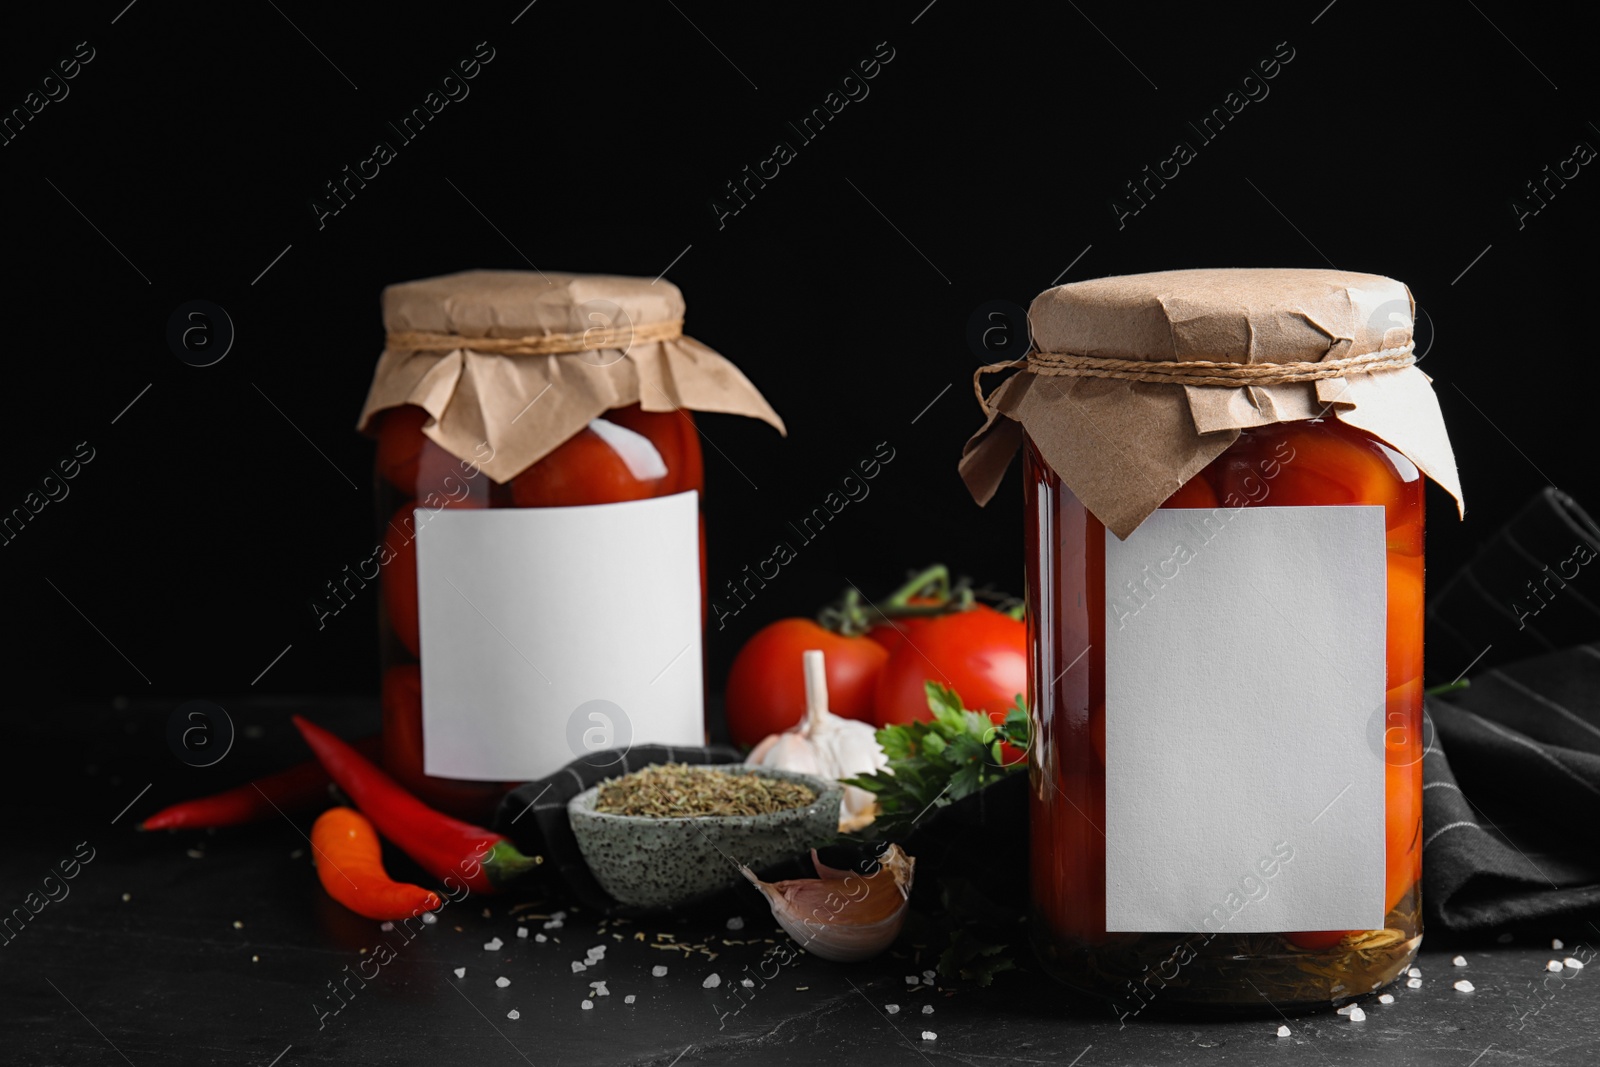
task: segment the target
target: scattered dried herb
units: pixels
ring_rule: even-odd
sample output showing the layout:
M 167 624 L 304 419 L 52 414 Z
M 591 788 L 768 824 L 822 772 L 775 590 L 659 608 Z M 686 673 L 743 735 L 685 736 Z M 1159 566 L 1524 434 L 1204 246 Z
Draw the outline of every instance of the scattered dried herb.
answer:
M 596 812 L 629 816 L 664 817 L 747 816 L 766 814 L 806 806 L 816 801 L 816 790 L 797 782 L 701 766 L 670 763 L 650 766 L 602 784 L 596 799 Z

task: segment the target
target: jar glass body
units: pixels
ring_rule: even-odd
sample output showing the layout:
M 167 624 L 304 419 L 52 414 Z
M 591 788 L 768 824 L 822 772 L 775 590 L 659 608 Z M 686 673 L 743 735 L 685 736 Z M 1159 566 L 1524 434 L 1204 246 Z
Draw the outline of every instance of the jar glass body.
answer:
M 486 823 L 511 783 L 444 778 L 424 773 L 420 629 L 415 535 L 432 508 L 555 507 L 616 503 L 695 491 L 703 502 L 703 464 L 698 433 L 690 411 L 644 412 L 636 405 L 610 411 L 503 485 L 495 483 L 470 459 L 460 459 L 426 438 L 421 429 L 428 416 L 423 409 L 408 405 L 384 411 L 377 420 L 376 501 L 380 539 L 381 752 L 383 766 L 397 781 L 429 805 L 462 818 Z M 703 620 L 706 608 L 704 516 L 700 519 L 700 560 Z M 486 444 L 479 459 L 490 454 Z
M 1385 507 L 1387 587 L 1385 747 L 1385 930 L 1235 934 L 1113 933 L 1106 931 L 1105 539 L 1112 536 L 1051 470 L 1030 441 L 1025 446 L 1031 716 L 1035 733 L 1030 762 L 1032 934 L 1036 953 L 1048 972 L 1077 990 L 1109 1001 L 1123 1019 L 1146 1009 L 1214 1008 L 1262 1011 L 1264 998 L 1280 1009 L 1321 1005 L 1369 992 L 1395 979 L 1411 963 L 1420 944 L 1422 769 L 1423 486 L 1415 465 L 1376 438 L 1330 418 L 1245 429 L 1238 441 L 1167 501 L 1166 508 L 1375 505 Z

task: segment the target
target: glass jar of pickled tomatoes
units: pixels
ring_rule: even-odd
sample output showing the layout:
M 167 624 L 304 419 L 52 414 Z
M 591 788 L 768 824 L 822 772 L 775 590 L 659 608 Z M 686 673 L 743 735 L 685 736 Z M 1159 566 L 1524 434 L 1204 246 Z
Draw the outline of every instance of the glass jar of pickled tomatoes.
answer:
M 550 773 L 588 752 L 642 742 L 701 744 L 704 738 L 699 632 L 707 611 L 702 448 L 692 407 L 749 415 L 783 426 L 753 386 L 721 356 L 681 333 L 683 297 L 665 280 L 526 272 L 473 271 L 388 287 L 383 297 L 388 340 L 359 426 L 377 439 L 375 481 L 380 538 L 381 759 L 386 770 L 424 802 L 460 817 L 486 822 L 509 786 Z M 638 601 L 677 626 L 670 644 L 643 655 L 625 627 L 649 627 Z M 466 624 L 482 624 L 483 639 L 427 650 L 424 634 L 455 641 L 451 624 L 424 625 L 427 612 L 451 610 Z M 650 552 L 635 541 L 600 541 L 619 526 L 684 547 L 667 564 L 638 562 Z M 424 672 L 432 671 L 451 709 L 448 736 L 425 713 Z M 685 564 L 698 591 L 692 623 L 681 617 L 685 581 L 652 572 Z M 552 580 L 576 572 L 565 595 L 531 579 L 520 564 L 541 557 Z M 641 519 L 627 507 L 692 493 L 695 502 Z M 419 543 L 438 561 L 431 609 L 419 563 Z M 430 750 L 474 777 L 429 773 Z M 490 522 L 474 531 L 461 512 L 487 512 Z M 632 704 L 609 684 L 627 680 Z M 500 562 L 473 563 L 473 549 Z
M 566 507 L 624 502 L 691 491 L 704 496 L 703 454 L 691 411 L 645 412 L 636 404 L 606 412 L 507 483 L 496 484 L 469 460 L 460 460 L 423 435 L 422 426 L 431 417 L 420 407 L 406 405 L 381 412 L 377 422 L 376 494 L 379 514 L 384 517 L 382 544 L 392 558 L 380 568 L 381 587 L 382 725 L 381 750 L 384 769 L 429 805 L 465 817 L 486 819 L 507 789 L 520 783 L 473 781 L 431 776 L 424 772 L 420 630 L 416 536 L 433 508 Z M 706 611 L 704 518 L 699 531 L 702 624 Z
M 1119 1018 L 1193 1006 L 1255 1012 L 1324 1006 L 1375 991 L 1401 975 L 1419 949 L 1422 839 L 1423 470 L 1459 498 L 1453 461 L 1431 391 L 1413 364 L 1410 294 L 1390 279 L 1328 271 L 1185 271 L 1083 282 L 1043 293 L 1030 312 L 1035 344 L 1026 368 L 987 399 L 991 421 L 970 445 L 962 473 L 982 501 L 1016 442 L 995 441 L 994 423 L 1019 422 L 1024 478 L 1030 673 L 1032 942 L 1044 968 L 1067 985 L 1108 1002 Z M 1319 692 L 1296 686 L 1298 676 L 1322 678 Z

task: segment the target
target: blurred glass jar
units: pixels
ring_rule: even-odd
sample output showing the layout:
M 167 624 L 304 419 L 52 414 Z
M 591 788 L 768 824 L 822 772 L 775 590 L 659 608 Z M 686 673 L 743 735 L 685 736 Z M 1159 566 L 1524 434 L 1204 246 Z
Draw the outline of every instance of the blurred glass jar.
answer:
M 749 381 L 724 357 L 682 333 L 683 295 L 665 279 L 511 271 L 471 271 L 389 286 L 383 300 L 387 338 L 358 428 L 376 438 L 376 504 L 380 549 L 383 763 L 394 778 L 428 803 L 462 817 L 485 822 L 509 785 L 554 772 L 574 758 L 635 742 L 703 744 L 705 733 L 700 641 L 707 614 L 703 459 L 694 410 L 750 415 L 783 430 L 782 422 Z M 679 668 L 658 686 L 653 678 L 685 641 Z M 641 597 L 651 611 L 629 611 Z M 693 492 L 693 504 L 668 501 Z
M 420 629 L 416 536 L 429 511 L 441 508 L 559 507 L 617 503 L 692 491 L 701 495 L 700 562 L 702 625 L 706 614 L 703 458 L 693 416 L 689 411 L 646 412 L 635 404 L 607 412 L 507 483 L 496 484 L 470 460 L 460 460 L 426 437 L 421 430 L 430 417 L 424 409 L 409 405 L 383 411 L 377 421 L 376 499 L 388 561 L 381 566 L 382 759 L 390 774 L 431 806 L 465 817 L 485 819 L 513 782 L 482 782 L 431 776 L 424 772 Z

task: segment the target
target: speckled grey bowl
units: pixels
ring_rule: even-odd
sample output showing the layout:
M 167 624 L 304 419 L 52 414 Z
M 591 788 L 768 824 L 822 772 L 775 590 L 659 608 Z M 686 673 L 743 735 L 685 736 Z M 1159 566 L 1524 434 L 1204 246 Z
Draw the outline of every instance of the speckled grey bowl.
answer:
M 833 840 L 837 834 L 843 789 L 837 782 L 794 772 L 729 764 L 711 766 L 711 770 L 745 773 L 803 783 L 817 792 L 817 798 L 808 806 L 755 816 L 709 816 L 668 818 L 601 813 L 594 811 L 599 785 L 582 792 L 568 803 L 569 820 L 586 863 L 602 887 L 622 904 L 667 909 L 741 880 L 732 861 L 757 869 Z

